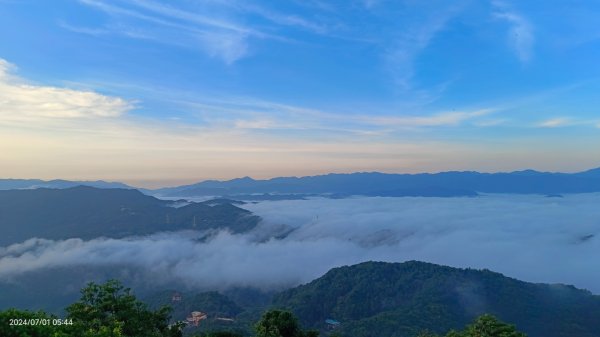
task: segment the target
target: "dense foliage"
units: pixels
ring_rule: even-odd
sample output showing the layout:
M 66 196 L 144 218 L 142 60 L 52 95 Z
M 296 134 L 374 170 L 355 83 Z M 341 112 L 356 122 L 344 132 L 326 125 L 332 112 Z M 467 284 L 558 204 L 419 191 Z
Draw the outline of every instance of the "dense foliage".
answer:
M 255 306 L 241 306 L 226 296 L 216 292 L 194 293 L 182 293 L 182 298 L 174 302 L 171 297 L 175 292 L 162 292 L 148 298 L 149 307 L 135 298 L 130 292 L 114 280 L 102 285 L 92 283 L 82 290 L 80 299 L 67 307 L 65 319 L 73 322 L 60 325 L 9 325 L 11 318 L 30 319 L 59 319 L 46 313 L 11 310 L 0 312 L 0 337 L 85 337 L 122 336 L 173 337 L 182 335 L 204 337 L 312 337 L 320 335 L 330 337 L 435 337 L 523 337 L 525 332 L 529 337 L 595 337 L 600 335 L 600 298 L 569 286 L 534 284 L 514 280 L 493 272 L 453 268 L 418 262 L 402 263 L 365 263 L 348 267 L 335 268 L 322 277 L 310 283 L 279 293 L 269 307 L 262 303 Z M 190 325 L 182 329 L 176 322 L 186 319 L 192 311 L 202 311 L 208 315 L 197 327 Z M 501 321 L 515 323 L 519 330 L 507 324 Z M 166 304 L 172 305 L 176 310 L 164 308 Z
M 285 291 L 275 297 L 274 304 L 278 307 L 288 309 L 298 316 L 302 324 L 308 327 L 326 329 L 325 319 L 331 318 L 343 322 L 337 331 L 347 337 L 402 337 L 413 336 L 421 330 L 428 330 L 441 334 L 453 329 L 459 329 L 480 315 L 489 313 L 503 320 L 514 323 L 530 336 L 551 337 L 594 337 L 600 335 L 600 297 L 570 286 L 535 284 L 523 282 L 486 270 L 460 269 L 419 262 L 393 263 L 368 262 L 352 266 L 332 269 L 326 275 L 307 284 Z
M 103 285 L 91 284 L 82 290 L 82 296 L 79 301 L 67 307 L 67 318 L 73 320 L 73 327 L 71 333 L 81 337 L 124 336 L 171 337 L 181 336 L 179 325 L 169 326 L 170 308 L 164 307 L 156 311 L 148 310 L 146 304 L 137 300 L 131 292 L 115 281 L 109 281 Z
M 514 326 L 502 322 L 493 316 L 488 314 L 486 314 L 479 317 L 471 324 L 461 331 L 451 331 L 446 334 L 445 337 L 527 337 L 524 333 L 517 331 Z M 438 337 L 438 335 L 426 331 L 418 334 L 417 337 Z
M 255 325 L 256 337 L 316 337 L 319 335 L 318 331 L 310 330 L 312 331 L 303 331 L 300 326 L 296 317 L 291 312 L 278 310 L 271 310 L 264 313 L 264 314 L 259 322 Z
M 19 311 L 12 309 L 0 312 L 0 336 L 7 337 L 139 337 L 181 337 L 181 325 L 169 325 L 169 307 L 164 307 L 155 311 L 149 310 L 145 304 L 141 302 L 117 281 L 110 281 L 101 285 L 91 283 L 81 291 L 82 296 L 80 300 L 66 308 L 67 316 L 63 319 L 40 312 Z M 14 319 L 18 319 L 15 325 Z

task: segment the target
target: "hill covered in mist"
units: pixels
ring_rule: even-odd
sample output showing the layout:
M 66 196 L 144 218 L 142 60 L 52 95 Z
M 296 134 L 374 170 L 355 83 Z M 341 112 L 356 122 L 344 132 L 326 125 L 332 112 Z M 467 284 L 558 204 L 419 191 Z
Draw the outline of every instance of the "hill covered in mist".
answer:
M 170 201 L 161 200 L 132 189 L 102 189 L 84 186 L 62 189 L 37 189 L 0 191 L 0 246 L 16 243 L 35 237 L 55 240 L 71 238 L 90 239 L 100 237 L 119 238 L 129 236 L 150 234 L 161 231 L 174 231 L 188 229 L 198 230 L 211 229 L 227 229 L 234 233 L 246 231 L 254 227 L 258 221 L 258 217 L 254 216 L 248 211 L 226 202 L 209 203 L 187 203 L 180 205 Z

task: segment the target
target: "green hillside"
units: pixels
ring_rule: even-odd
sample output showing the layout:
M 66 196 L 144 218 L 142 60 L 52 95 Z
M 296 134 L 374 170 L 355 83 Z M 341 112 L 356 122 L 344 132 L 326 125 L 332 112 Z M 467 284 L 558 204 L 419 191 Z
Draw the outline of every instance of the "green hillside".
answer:
M 332 269 L 322 277 L 307 284 L 277 294 L 271 306 L 257 305 L 240 306 L 225 295 L 215 292 L 177 292 L 170 290 L 164 290 L 145 297 L 144 303 L 138 301 L 116 281 L 110 281 L 103 285 L 92 284 L 83 289 L 81 299 L 66 308 L 66 317 L 73 320 L 73 324 L 65 326 L 10 326 L 10 318 L 57 318 L 43 312 L 35 313 L 10 309 L 0 312 L 0 335 L 9 337 L 40 336 L 133 336 L 160 336 L 169 337 L 190 336 L 217 337 L 247 336 L 266 337 L 461 337 L 591 337 L 600 335 L 600 297 L 569 286 L 525 283 L 487 270 L 460 269 L 413 261 L 404 263 L 368 262 L 352 266 Z M 191 316 L 194 310 L 207 315 L 198 325 L 178 323 Z M 43 330 L 57 333 L 48 335 Z
M 403 337 L 413 336 L 423 329 L 442 334 L 451 329 L 459 329 L 481 314 L 490 313 L 505 321 L 513 323 L 531 337 L 594 337 L 600 335 L 600 297 L 570 286 L 558 285 L 534 284 L 520 281 L 486 270 L 460 269 L 412 261 L 403 263 L 368 262 L 352 266 L 332 269 L 322 277 L 302 286 L 282 292 L 275 297 L 274 306 L 288 309 L 294 312 L 305 326 L 327 330 L 325 320 L 331 318 L 342 323 L 335 330 L 343 336 L 354 337 Z

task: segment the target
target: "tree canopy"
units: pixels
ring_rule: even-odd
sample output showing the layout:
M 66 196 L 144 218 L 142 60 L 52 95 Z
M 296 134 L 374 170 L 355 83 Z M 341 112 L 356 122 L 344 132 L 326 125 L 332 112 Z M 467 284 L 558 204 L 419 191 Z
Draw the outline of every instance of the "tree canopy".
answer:
M 484 314 L 476 319 L 473 323 L 469 325 L 462 331 L 451 331 L 446 334 L 445 337 L 527 337 L 525 334 L 516 330 L 515 326 L 502 322 L 492 315 Z M 415 337 L 438 337 L 437 335 L 427 331 L 423 331 Z
M 255 325 L 256 337 L 315 337 L 319 335 L 317 331 L 304 331 L 302 330 L 296 317 L 290 311 L 274 310 L 265 312 L 259 322 Z
M 91 283 L 81 290 L 81 298 L 66 308 L 66 317 L 62 318 L 39 311 L 35 312 L 10 309 L 0 312 L 0 336 L 5 337 L 182 337 L 183 323 L 170 324 L 170 307 L 162 307 L 153 311 L 144 303 L 136 299 L 130 290 L 117 281 L 112 280 L 102 284 Z M 302 329 L 297 317 L 290 311 L 273 309 L 266 311 L 254 326 L 254 337 L 319 337 L 319 331 Z M 502 322 L 493 316 L 488 314 L 479 317 L 461 331 L 450 331 L 443 337 L 527 337 L 524 333 L 517 331 L 515 326 Z M 223 331 L 213 331 L 200 334 L 199 337 L 244 337 L 239 332 Z M 352 337 L 345 332 L 335 331 L 326 334 L 327 336 Z M 415 337 L 438 337 L 438 335 L 424 330 Z
M 81 299 L 66 308 L 67 316 L 63 319 L 41 312 L 34 312 L 11 309 L 4 311 L 0 311 L 0 336 L 5 337 L 143 337 L 182 337 L 181 325 L 169 325 L 169 317 L 170 308 L 164 307 L 155 311 L 149 310 L 145 304 L 137 300 L 128 288 L 124 288 L 118 281 L 112 280 L 100 285 L 91 283 L 81 291 Z M 16 325 L 14 319 L 20 320 Z

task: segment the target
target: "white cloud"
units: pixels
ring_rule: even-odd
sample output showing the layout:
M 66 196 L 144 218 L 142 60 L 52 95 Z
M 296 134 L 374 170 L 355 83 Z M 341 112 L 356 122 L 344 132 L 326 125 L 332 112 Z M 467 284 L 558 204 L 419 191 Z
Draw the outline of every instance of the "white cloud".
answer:
M 246 27 L 224 19 L 216 19 L 215 17 L 202 15 L 198 13 L 182 10 L 175 8 L 151 1 L 143 0 L 131 0 L 131 2 L 140 7 L 164 16 L 197 24 L 201 26 L 205 26 L 220 29 L 234 31 L 239 33 L 257 35 L 262 36 L 263 34 Z
M 107 96 L 91 91 L 84 91 L 58 87 L 28 84 L 13 74 L 15 67 L 5 60 L 0 59 L 0 120 L 30 120 L 34 118 L 82 118 L 115 117 L 120 116 L 133 108 L 132 102 L 116 97 Z
M 415 66 L 415 60 L 422 51 L 427 48 L 436 35 L 445 29 L 449 21 L 457 15 L 462 9 L 462 2 L 456 2 L 445 8 L 436 7 L 436 11 L 430 11 L 425 8 L 421 8 L 426 12 L 434 13 L 426 18 L 423 18 L 415 13 L 416 21 L 405 25 L 394 38 L 388 41 L 388 47 L 384 57 L 390 71 L 394 78 L 397 85 L 403 90 L 415 90 L 414 85 L 412 81 L 416 71 Z M 414 4 L 421 4 L 417 2 Z
M 487 268 L 531 282 L 568 283 L 600 293 L 600 270 L 594 267 L 600 250 L 599 194 L 581 194 L 555 198 L 527 195 L 488 195 L 475 198 L 356 198 L 336 200 L 323 199 L 265 202 L 243 206 L 266 219 L 257 229 L 248 234 L 234 235 L 222 232 L 205 242 L 197 240 L 195 235 L 173 233 L 117 240 L 108 239 L 52 241 L 32 239 L 0 250 L 0 277 L 5 278 L 52 267 L 129 265 L 147 270 L 159 278 L 168 277 L 196 287 L 223 288 L 234 286 L 248 286 L 273 289 L 296 285 L 314 279 L 333 267 L 371 260 L 397 262 L 415 259 L 459 267 Z M 268 234 L 281 233 L 282 224 L 295 229 L 286 239 L 263 240 Z
M 62 21 L 58 21 L 58 25 L 62 28 L 76 33 L 85 34 L 95 36 L 101 36 L 109 33 L 111 32 L 107 29 L 101 28 L 92 28 L 80 26 L 75 26 L 67 23 L 67 22 L 60 20 Z
M 511 45 L 520 61 L 524 63 L 528 62 L 533 57 L 533 48 L 535 39 L 532 24 L 524 17 L 511 9 L 506 3 L 499 1 L 492 1 L 492 3 L 497 10 L 493 15 L 497 18 L 507 21 L 511 26 L 508 37 Z
M 538 124 L 539 127 L 548 128 L 553 128 L 566 126 L 571 125 L 571 120 L 568 118 L 552 118 L 554 119 L 549 119 L 542 122 Z
M 248 51 L 247 37 L 241 34 L 219 33 L 210 33 L 198 35 L 198 39 L 202 42 L 202 48 L 212 57 L 219 57 L 227 64 L 231 64 L 244 57 Z
M 349 113 L 325 111 L 249 98 L 216 95 L 200 97 L 194 93 L 174 93 L 165 88 L 136 88 L 125 82 L 111 87 L 111 91 L 127 90 L 139 98 L 158 95 L 189 115 L 183 116 L 166 116 L 162 119 L 126 113 L 134 104 L 130 101 L 89 91 L 30 84 L 15 75 L 14 66 L 5 61 L 0 61 L 1 102 L 0 107 L 0 160 L 4 177 L 124 180 L 135 185 L 148 186 L 163 185 L 177 176 L 179 181 L 189 182 L 204 179 L 226 179 L 248 175 L 261 178 L 283 175 L 308 175 L 332 172 L 378 171 L 389 172 L 412 172 L 472 169 L 492 171 L 519 169 L 525 167 L 560 170 L 578 169 L 596 164 L 592 148 L 582 151 L 570 151 L 579 147 L 576 139 L 561 142 L 563 160 L 556 162 L 555 143 L 550 140 L 542 145 L 521 139 L 505 140 L 503 148 L 490 145 L 489 141 L 463 139 L 451 140 L 436 132 L 440 127 L 471 126 L 490 118 L 491 109 L 450 111 L 407 115 L 402 111 L 384 116 L 371 109 L 371 116 L 355 111 Z M 106 83 L 96 83 L 96 87 L 106 87 Z M 596 125 L 599 121 L 593 120 L 589 125 Z
M 412 116 L 390 117 L 364 117 L 366 122 L 378 125 L 385 125 L 399 127 L 424 127 L 447 126 L 455 126 L 472 119 L 487 115 L 493 112 L 493 109 L 481 109 L 483 110 L 469 111 L 456 111 L 440 113 L 426 116 Z
M 422 50 L 426 48 L 434 36 L 445 27 L 448 17 L 444 16 L 434 17 L 431 22 L 427 22 L 421 26 L 406 31 L 403 36 L 392 42 L 390 47 L 384 57 L 395 79 L 396 83 L 404 90 L 412 89 L 412 85 L 411 81 L 415 73 L 414 66 L 414 60 Z
M 508 121 L 505 119 L 490 119 L 486 120 L 482 120 L 474 122 L 473 125 L 481 127 L 489 127 L 502 125 L 506 123 Z
M 79 0 L 83 4 L 104 12 L 111 16 L 118 23 L 102 28 L 109 29 L 112 33 L 122 35 L 132 38 L 150 39 L 159 43 L 173 45 L 185 48 L 200 49 L 210 56 L 222 59 L 225 63 L 231 64 L 247 55 L 248 47 L 247 36 L 268 37 L 268 35 L 238 24 L 232 21 L 210 17 L 160 4 L 150 1 L 137 0 L 132 2 L 136 7 L 128 8 L 118 6 L 95 0 Z M 140 21 L 152 24 L 150 25 L 141 25 Z

